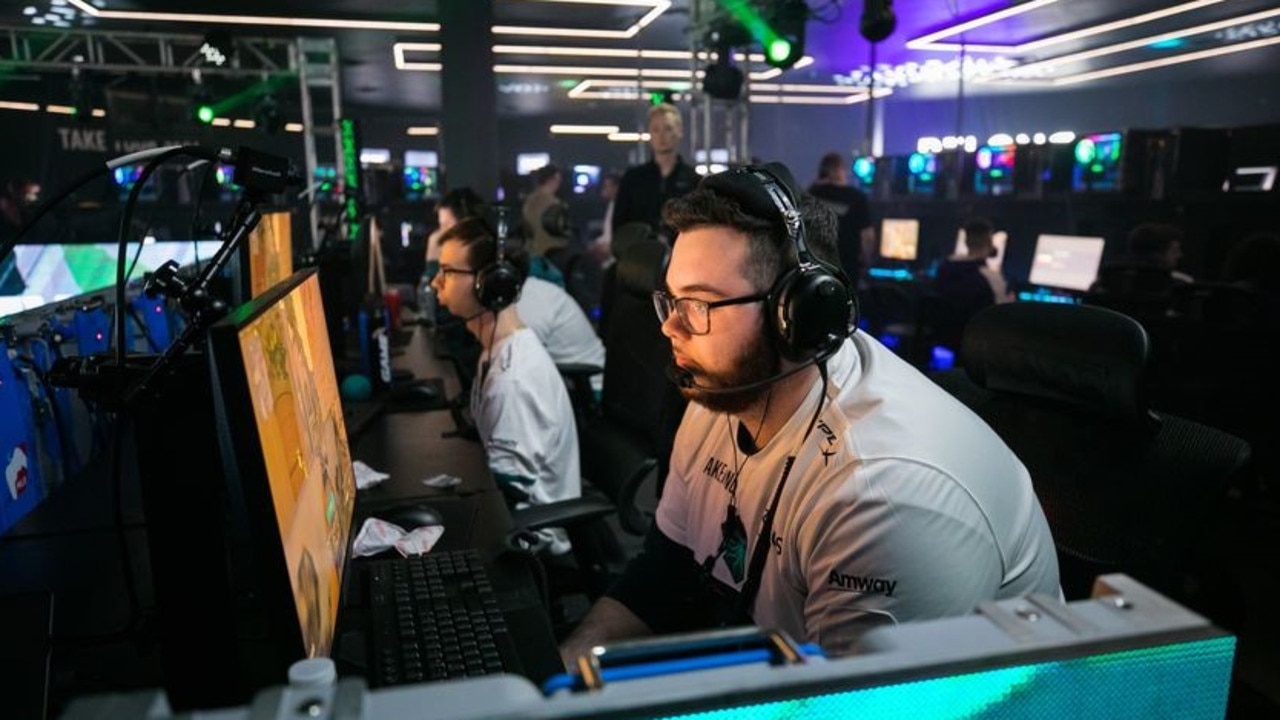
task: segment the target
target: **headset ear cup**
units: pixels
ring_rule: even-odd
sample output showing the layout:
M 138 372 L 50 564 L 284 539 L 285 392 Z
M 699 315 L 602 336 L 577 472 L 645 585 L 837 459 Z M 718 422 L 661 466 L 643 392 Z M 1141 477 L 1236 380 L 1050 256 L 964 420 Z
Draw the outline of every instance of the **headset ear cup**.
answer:
M 486 309 L 496 312 L 506 308 L 515 302 L 518 297 L 521 287 L 520 274 L 512 264 L 504 260 L 495 263 L 477 272 L 474 287 L 477 299 Z
M 770 321 L 776 343 L 782 356 L 794 362 L 801 362 L 836 349 L 856 325 L 856 304 L 846 283 L 819 266 L 792 268 L 780 278 L 773 293 L 773 311 Z

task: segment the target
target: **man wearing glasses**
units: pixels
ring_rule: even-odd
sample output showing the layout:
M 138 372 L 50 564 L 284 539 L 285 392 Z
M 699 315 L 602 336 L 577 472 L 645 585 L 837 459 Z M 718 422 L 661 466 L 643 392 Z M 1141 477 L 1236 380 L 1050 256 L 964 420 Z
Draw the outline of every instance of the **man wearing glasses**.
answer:
M 679 232 L 655 306 L 672 346 L 673 374 L 690 404 L 676 437 L 668 478 L 645 549 L 560 648 L 569 667 L 592 646 L 633 637 L 747 624 L 784 631 L 798 642 L 816 642 L 831 656 L 850 652 L 861 634 L 872 626 L 971 613 L 979 602 L 1035 592 L 1061 597 L 1053 541 L 1025 467 L 985 423 L 907 363 L 863 332 L 833 339 L 828 350 L 798 357 L 779 329 L 783 273 L 797 266 L 800 233 L 789 234 L 775 191 L 782 187 L 800 210 L 808 251 L 839 279 L 835 219 L 816 199 L 799 195 L 788 170 L 770 164 L 774 184 L 764 184 L 751 168 L 707 177 L 695 192 L 667 204 L 663 218 Z
M 544 504 L 580 497 L 581 489 L 578 442 L 572 405 L 560 374 L 535 333 L 521 322 L 514 302 L 483 304 L 480 276 L 499 262 L 495 236 L 489 225 L 477 217 L 457 223 L 440 238 L 439 271 L 431 282 L 441 305 L 460 318 L 482 346 L 478 366 L 471 390 L 471 413 L 485 449 L 489 468 L 505 494 L 518 507 L 528 504 Z M 513 266 L 522 281 L 527 276 L 528 258 L 522 248 L 505 247 L 503 260 Z M 539 530 L 553 554 L 563 554 L 571 548 L 564 530 Z

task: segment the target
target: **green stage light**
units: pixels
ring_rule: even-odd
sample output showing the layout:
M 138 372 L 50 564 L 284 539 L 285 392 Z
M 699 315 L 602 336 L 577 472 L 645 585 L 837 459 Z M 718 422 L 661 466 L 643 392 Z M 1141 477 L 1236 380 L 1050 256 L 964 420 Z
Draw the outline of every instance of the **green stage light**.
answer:
M 792 53 L 793 47 L 790 41 L 784 38 L 779 37 L 770 42 L 767 50 L 768 60 L 769 64 L 778 65 L 784 63 Z
M 201 123 L 208 124 L 214 120 L 215 116 L 215 112 L 212 106 L 202 104 L 202 105 L 197 106 L 195 113 L 196 117 Z

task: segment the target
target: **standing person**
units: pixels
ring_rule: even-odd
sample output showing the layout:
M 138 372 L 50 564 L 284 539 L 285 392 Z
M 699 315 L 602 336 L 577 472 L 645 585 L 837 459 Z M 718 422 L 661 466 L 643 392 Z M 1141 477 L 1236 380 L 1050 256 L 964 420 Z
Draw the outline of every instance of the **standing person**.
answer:
M 697 191 L 668 205 L 664 218 L 680 232 L 655 306 L 672 345 L 675 376 L 690 404 L 677 435 L 666 484 L 644 549 L 560 648 L 568 664 L 593 645 L 632 637 L 740 624 L 779 629 L 799 641 L 817 642 L 829 655 L 848 653 L 865 630 L 880 625 L 971 613 L 980 602 L 1035 592 L 1061 597 L 1054 543 L 1025 467 L 988 425 L 934 383 L 865 333 L 849 334 L 857 315 L 847 286 L 835 276 L 835 217 L 813 198 L 802 198 L 796 215 L 795 184 L 785 166 L 773 164 L 709 176 Z
M 545 228 L 544 217 L 547 210 L 553 207 L 562 206 L 562 202 L 556 195 L 561 184 L 563 174 L 555 164 L 548 164 L 532 173 L 536 186 L 532 193 L 526 198 L 522 208 L 522 217 L 529 230 L 531 239 L 529 251 L 534 256 L 545 256 L 549 250 L 567 245 L 567 238 L 553 235 Z
M 601 233 L 589 247 L 590 256 L 603 265 L 607 265 L 614 261 L 612 250 L 613 226 L 613 219 L 620 180 L 620 175 L 614 172 L 609 172 L 602 178 L 600 188 L 600 198 L 606 202 L 606 210 L 603 218 Z
M 842 154 L 830 151 L 821 158 L 816 179 L 807 191 L 828 206 L 838 218 L 838 248 L 841 265 L 848 277 L 856 283 L 860 281 L 875 254 L 875 234 L 872 224 L 868 199 L 865 193 L 849 184 L 849 168 Z
M 442 236 L 439 272 L 431 282 L 442 305 L 464 320 L 466 328 L 482 346 L 471 391 L 470 410 L 485 450 L 491 472 L 508 497 L 519 498 L 515 506 L 545 504 L 581 496 L 578 442 L 573 410 L 566 388 L 555 366 L 536 334 L 522 323 L 514 304 L 525 278 L 527 257 L 521 248 L 502 246 L 484 220 L 470 219 L 457 224 Z M 541 531 L 554 554 L 563 554 L 571 548 L 564 530 Z
M 622 177 L 615 203 L 611 226 L 614 230 L 629 222 L 644 222 L 669 240 L 672 236 L 662 230 L 662 210 L 667 201 L 687 194 L 696 187 L 699 177 L 693 167 L 684 162 L 679 153 L 679 147 L 682 136 L 682 121 L 678 109 L 673 105 L 664 103 L 649 108 L 647 125 L 652 159 L 646 163 L 629 168 Z

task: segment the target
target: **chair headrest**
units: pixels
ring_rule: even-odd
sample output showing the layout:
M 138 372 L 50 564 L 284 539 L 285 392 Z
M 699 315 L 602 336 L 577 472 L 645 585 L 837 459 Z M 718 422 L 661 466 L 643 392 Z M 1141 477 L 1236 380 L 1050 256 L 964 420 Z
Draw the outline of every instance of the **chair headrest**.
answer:
M 611 251 L 615 258 L 620 258 L 623 253 L 635 243 L 649 239 L 658 239 L 654 230 L 648 223 L 641 221 L 633 221 L 622 224 L 612 232 L 611 245 Z
M 1147 413 L 1140 388 L 1150 346 L 1147 333 L 1135 319 L 1101 307 L 1027 302 L 993 305 L 974 315 L 965 328 L 962 344 L 962 365 L 974 383 L 993 391 L 1010 392 L 1079 406 L 1104 415 L 1122 418 L 1142 418 Z
M 652 292 L 660 287 L 668 249 L 664 243 L 655 239 L 644 239 L 633 242 L 622 251 L 618 258 L 615 271 L 617 287 L 619 291 L 647 298 Z

